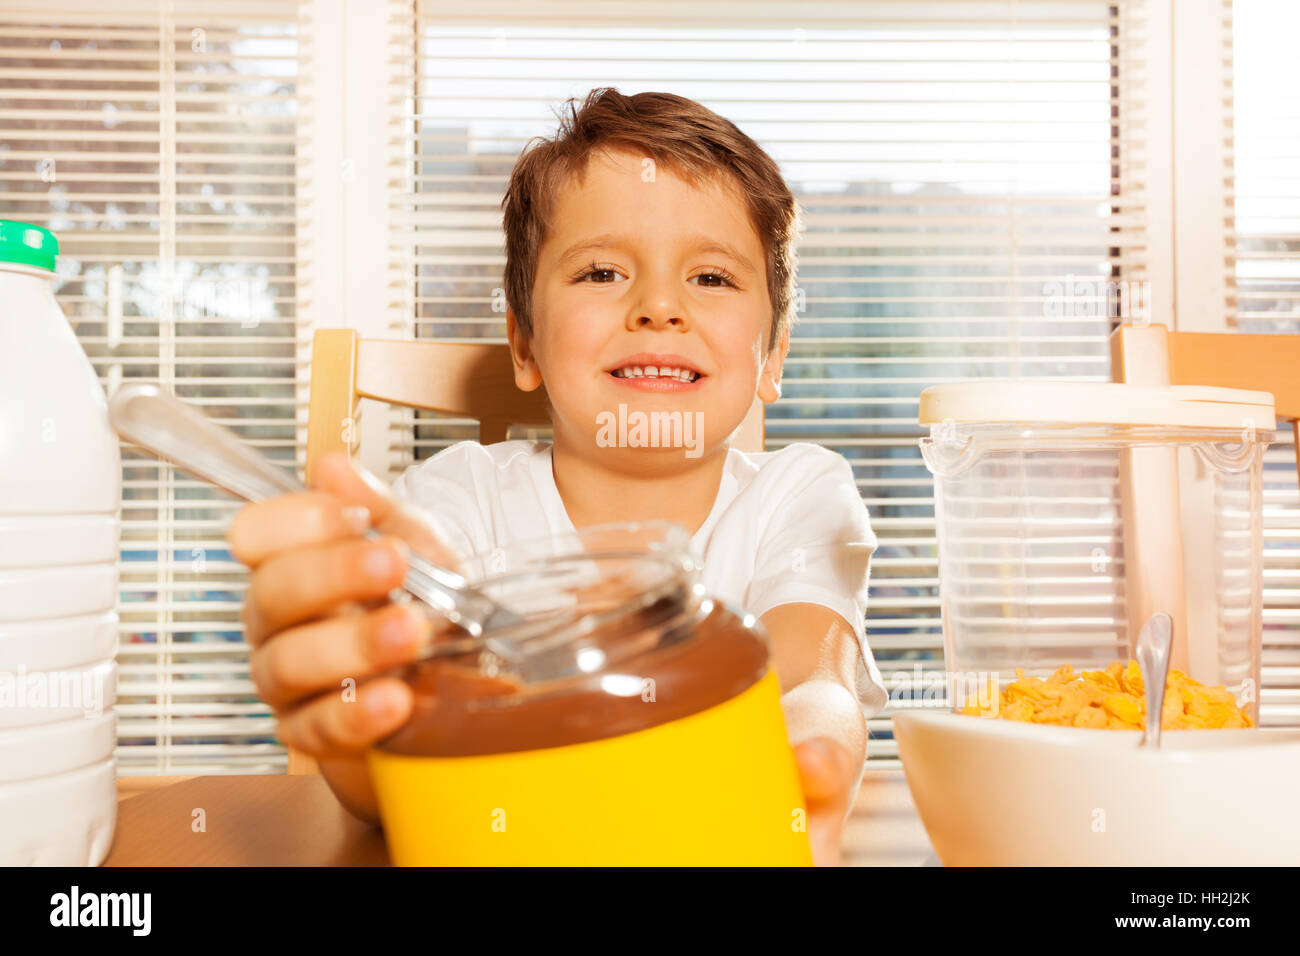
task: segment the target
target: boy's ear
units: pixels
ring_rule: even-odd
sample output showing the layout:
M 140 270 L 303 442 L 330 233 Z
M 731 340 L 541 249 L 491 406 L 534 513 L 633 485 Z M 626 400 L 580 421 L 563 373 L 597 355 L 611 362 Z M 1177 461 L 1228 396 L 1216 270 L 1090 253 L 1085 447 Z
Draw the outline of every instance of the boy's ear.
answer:
M 766 404 L 771 404 L 778 400 L 781 394 L 780 385 L 783 372 L 783 367 L 789 348 L 789 329 L 787 326 L 775 347 L 770 351 L 760 374 L 757 392 L 758 397 Z
M 540 371 L 532 354 L 529 338 L 520 329 L 512 309 L 508 308 L 506 314 L 507 336 L 514 366 L 516 386 L 522 391 L 531 391 L 537 389 L 542 383 Z

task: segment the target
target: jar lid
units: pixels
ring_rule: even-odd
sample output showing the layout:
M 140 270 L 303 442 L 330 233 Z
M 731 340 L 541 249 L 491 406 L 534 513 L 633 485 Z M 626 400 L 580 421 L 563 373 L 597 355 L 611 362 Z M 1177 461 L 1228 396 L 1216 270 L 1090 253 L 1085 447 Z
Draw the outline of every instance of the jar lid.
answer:
M 0 219 L 0 262 L 9 262 L 54 271 L 59 247 L 57 238 L 51 231 L 35 224 Z
M 949 421 L 959 424 L 1116 425 L 1165 426 L 1240 430 L 1244 427 L 1271 432 L 1275 426 L 1273 395 L 1269 392 L 1200 386 L 1145 386 L 1116 383 L 999 380 L 936 385 L 921 392 L 918 421 L 924 426 Z

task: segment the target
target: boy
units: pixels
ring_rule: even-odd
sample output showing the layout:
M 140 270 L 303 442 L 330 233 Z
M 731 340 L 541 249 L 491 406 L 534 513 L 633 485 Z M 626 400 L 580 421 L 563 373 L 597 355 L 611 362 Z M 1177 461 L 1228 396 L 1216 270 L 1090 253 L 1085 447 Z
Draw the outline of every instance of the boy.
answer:
M 662 93 L 624 94 L 596 89 L 565 118 L 555 139 L 531 143 L 515 165 L 505 199 L 507 330 L 518 388 L 547 387 L 554 442 L 459 443 L 405 472 L 389 493 L 376 479 L 357 475 L 343 454 L 322 458 L 309 492 L 246 506 L 231 525 L 231 549 L 253 569 L 244 613 L 254 682 L 280 717 L 280 739 L 313 755 L 341 802 L 359 817 L 378 820 L 363 749 L 400 727 L 410 712 L 410 692 L 398 679 L 373 677 L 359 686 L 356 707 L 332 693 L 347 676 L 363 677 L 414 658 L 434 628 L 422 614 L 396 605 L 366 610 L 401 582 L 407 546 L 453 567 L 468 553 L 486 553 L 517 540 L 613 522 L 667 519 L 690 530 L 708 592 L 759 617 L 771 637 L 787 726 L 803 783 L 815 860 L 837 863 L 840 831 L 856 791 L 865 755 L 867 717 L 883 708 L 886 692 L 864 637 L 866 582 L 875 539 L 847 461 L 806 442 L 763 454 L 743 454 L 728 444 L 755 399 L 775 402 L 789 342 L 798 208 L 775 163 L 734 125 L 691 100 Z M 683 425 L 666 446 L 611 426 L 614 417 L 677 412 Z M 357 540 L 371 523 L 390 537 L 381 542 Z

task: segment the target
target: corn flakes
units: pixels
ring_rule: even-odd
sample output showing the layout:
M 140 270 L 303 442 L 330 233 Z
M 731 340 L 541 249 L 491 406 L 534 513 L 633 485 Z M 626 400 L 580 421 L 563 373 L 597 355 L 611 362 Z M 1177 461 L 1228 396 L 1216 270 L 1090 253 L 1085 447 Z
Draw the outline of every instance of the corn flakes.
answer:
M 1063 726 L 1112 729 L 1144 729 L 1146 716 L 1145 690 L 1139 665 L 1132 659 L 1125 664 L 1115 661 L 1102 671 L 1086 671 L 1076 675 L 1072 667 L 1064 664 L 1046 679 L 1027 677 L 1018 667 L 1016 677 L 997 697 L 997 718 Z M 1253 726 L 1250 718 L 1223 686 L 1205 686 L 1177 669 L 1169 672 L 1161 719 L 1162 729 L 1241 728 Z M 971 701 L 960 712 L 975 716 L 986 715 L 977 702 Z M 997 689 L 990 684 L 989 699 L 993 699 Z

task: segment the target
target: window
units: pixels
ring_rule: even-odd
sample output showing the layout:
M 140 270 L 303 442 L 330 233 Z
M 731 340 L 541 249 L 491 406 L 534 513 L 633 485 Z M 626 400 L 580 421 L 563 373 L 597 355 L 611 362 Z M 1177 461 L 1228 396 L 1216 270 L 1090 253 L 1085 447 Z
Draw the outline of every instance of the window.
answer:
M 1229 322 L 1243 333 L 1300 333 L 1300 73 L 1296 67 L 1293 39 L 1300 30 L 1300 7 L 1274 0 L 1236 0 L 1231 4 L 1232 68 L 1231 72 L 1233 217 L 1235 254 L 1229 286 L 1235 285 L 1235 310 L 1229 310 Z M 1297 485 L 1296 451 L 1292 429 L 1282 426 L 1265 459 L 1264 633 L 1262 662 L 1261 723 L 1266 726 L 1300 726 L 1300 492 Z
M 299 461 L 299 410 L 305 407 L 305 371 L 296 306 L 300 252 L 296 240 L 298 13 L 294 2 L 210 3 L 137 1 L 112 4 L 42 4 L 0 11 L 0 216 L 34 222 L 54 230 L 61 245 L 55 295 L 109 391 L 124 378 L 159 380 L 285 465 Z M 245 576 L 225 548 L 225 529 L 237 502 L 124 446 L 118 697 L 119 773 L 266 772 L 285 765 L 269 708 L 258 700 L 249 678 L 239 615 Z
M 10 4 L 0 15 L 0 215 L 51 227 L 63 246 L 56 294 L 107 386 L 132 377 L 161 380 L 288 466 L 302 467 L 311 327 L 350 324 L 373 336 L 502 339 L 500 195 L 514 159 L 530 137 L 554 133 L 557 106 L 598 86 L 680 92 L 735 120 L 777 159 L 805 210 L 798 306 L 783 400 L 768 412 L 767 447 L 816 440 L 850 460 L 881 542 L 873 566 L 868 638 L 901 707 L 942 669 L 932 486 L 917 449 L 917 394 L 929 384 L 993 376 L 1106 380 L 1112 322 L 1145 303 L 1173 310 L 1174 263 L 1204 262 L 1226 292 L 1206 307 L 1227 330 L 1300 332 L 1300 182 L 1293 173 L 1300 130 L 1300 87 L 1286 40 L 1300 23 L 1281 0 L 1199 0 L 1175 5 L 1128 0 L 929 0 L 800 4 L 778 0 L 560 0 L 542 5 L 485 0 L 468 7 L 418 0 L 387 0 L 368 7 L 303 0 L 123 0 L 117 3 Z M 223 545 L 235 501 L 125 448 L 118 755 L 123 772 L 274 772 L 285 767 L 270 711 L 253 694 L 238 614 L 246 579 Z M 1268 456 L 1264 723 L 1300 724 L 1300 505 L 1288 432 Z M 392 477 L 413 460 L 477 433 L 474 423 L 368 405 L 361 451 L 368 467 Z M 1200 174 L 1225 196 L 1207 214 L 1222 232 L 1171 221 L 1190 131 L 1233 146 L 1224 163 L 1204 160 Z M 1173 78 L 1221 68 L 1226 110 L 1196 92 L 1171 109 Z M 872 723 L 871 767 L 896 767 L 888 711 Z M 1207 59 L 1169 57 L 1202 20 Z M 1131 283 L 1153 286 L 1135 302 Z

